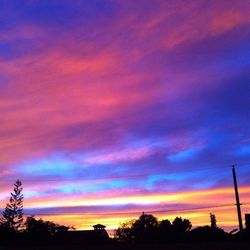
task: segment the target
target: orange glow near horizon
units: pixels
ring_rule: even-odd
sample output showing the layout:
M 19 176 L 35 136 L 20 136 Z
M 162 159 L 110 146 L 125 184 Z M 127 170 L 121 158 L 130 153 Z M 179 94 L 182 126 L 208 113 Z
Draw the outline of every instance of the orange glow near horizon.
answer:
M 90 229 L 93 225 L 98 223 L 105 224 L 108 230 L 116 229 L 120 224 L 128 220 L 138 218 L 142 212 L 138 209 L 133 209 L 129 208 L 121 210 L 112 209 L 104 211 L 90 212 L 86 211 L 80 212 L 76 210 L 71 212 L 72 207 L 82 208 L 90 206 L 96 207 L 100 206 L 123 205 L 135 204 L 145 206 L 144 213 L 151 213 L 159 219 L 167 219 L 172 220 L 177 216 L 179 216 L 190 219 L 194 227 L 209 224 L 209 213 L 211 212 L 216 214 L 218 225 L 229 231 L 237 226 L 237 218 L 236 209 L 234 205 L 234 188 L 214 188 L 216 189 L 189 191 L 177 193 L 155 194 L 146 194 L 142 196 L 132 195 L 121 197 L 117 197 L 98 199 L 91 197 L 83 197 L 77 196 L 73 198 L 62 199 L 59 197 L 55 197 L 51 200 L 44 199 L 40 200 L 25 199 L 25 208 L 31 209 L 40 208 L 44 208 L 63 207 L 63 212 L 35 216 L 38 218 L 42 218 L 46 220 L 51 220 L 57 223 L 73 226 L 77 229 Z M 243 202 L 242 213 L 248 211 L 250 204 L 250 199 L 248 194 L 250 193 L 250 187 L 240 187 L 240 197 Z M 178 207 L 171 206 L 172 202 L 173 204 L 182 204 Z M 150 210 L 146 207 L 150 204 Z

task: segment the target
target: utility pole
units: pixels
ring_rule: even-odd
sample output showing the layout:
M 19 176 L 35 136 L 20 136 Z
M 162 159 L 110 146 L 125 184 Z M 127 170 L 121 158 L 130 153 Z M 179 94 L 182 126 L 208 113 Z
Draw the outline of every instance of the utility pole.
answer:
M 239 198 L 238 188 L 237 183 L 236 174 L 235 167 L 233 164 L 232 168 L 233 178 L 234 184 L 235 194 L 236 202 L 238 217 L 239 225 L 239 229 L 241 233 L 243 230 L 242 218 L 241 213 L 241 209 L 240 205 L 241 206 Z

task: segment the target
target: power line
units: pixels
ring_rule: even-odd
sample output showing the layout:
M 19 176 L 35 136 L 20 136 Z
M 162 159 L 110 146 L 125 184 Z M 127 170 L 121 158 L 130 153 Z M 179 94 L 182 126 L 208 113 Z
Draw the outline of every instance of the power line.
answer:
M 157 213 L 162 213 L 179 212 L 192 211 L 208 209 L 217 208 L 233 207 L 236 205 L 232 204 L 227 204 L 223 205 L 215 205 L 211 206 L 195 207 L 180 209 L 163 209 L 157 210 L 159 209 L 151 210 L 142 210 L 146 213 L 152 213 L 150 214 Z M 137 210 L 131 211 L 132 210 L 125 212 L 111 212 L 103 213 L 105 212 L 100 213 L 96 212 L 97 213 L 91 213 L 82 211 L 83 214 L 86 215 L 130 215 L 139 213 L 143 212 L 141 210 Z M 44 216 L 57 215 L 67 215 L 70 213 L 36 213 L 36 215 Z M 250 203 L 245 203 L 241 205 L 243 205 L 247 206 L 250 205 Z M 31 213 L 25 213 L 25 215 L 34 215 Z M 80 215 L 82 214 L 77 214 L 71 213 L 71 215 Z M 83 206 L 77 207 L 80 208 L 85 206 Z

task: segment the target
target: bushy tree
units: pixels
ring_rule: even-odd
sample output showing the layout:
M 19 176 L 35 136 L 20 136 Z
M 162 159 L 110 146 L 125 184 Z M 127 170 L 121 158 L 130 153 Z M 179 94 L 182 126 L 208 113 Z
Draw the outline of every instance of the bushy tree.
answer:
M 225 240 L 229 238 L 229 234 L 227 233 L 222 229 L 217 227 L 204 226 L 202 227 L 198 227 L 192 230 L 189 236 L 192 241 L 220 241 Z
M 188 232 L 191 230 L 192 226 L 191 222 L 187 219 L 183 219 L 180 217 L 176 217 L 172 223 L 172 231 L 173 239 L 176 241 L 181 241 L 186 239 L 187 233 Z
M 70 229 L 75 229 L 72 227 L 66 227 L 68 226 L 59 225 L 51 221 L 46 221 L 40 218 L 41 219 L 37 219 L 33 216 L 29 216 L 31 217 L 27 217 L 25 224 L 26 230 L 29 234 L 36 235 L 48 235 L 52 236 L 53 235 L 57 232 L 64 232 L 69 230 Z
M 169 229 L 170 231 L 171 226 L 171 222 L 167 219 L 163 219 L 165 220 L 160 221 L 159 226 L 160 229 L 168 231 Z
M 158 231 L 158 238 L 159 242 L 163 242 L 162 243 L 171 241 L 172 239 L 172 225 L 170 221 L 166 219 L 163 220 L 159 222 Z
M 26 231 L 31 234 L 49 235 L 51 235 L 55 234 L 56 230 L 56 224 L 52 222 L 48 221 L 45 221 L 41 219 L 35 219 L 32 215 L 31 217 L 27 217 L 25 224 L 26 228 Z
M 23 197 L 22 190 L 23 190 L 21 181 L 17 180 L 14 184 L 14 188 L 9 200 L 9 203 L 6 204 L 6 207 L 3 212 L 0 221 L 1 225 L 6 228 L 6 230 L 14 231 L 16 232 L 21 230 L 23 225 Z
M 187 219 L 183 219 L 180 217 L 176 217 L 172 223 L 173 230 L 177 233 L 186 233 L 186 232 L 191 230 L 192 226 L 191 222 Z
M 158 226 L 158 222 L 157 218 L 150 214 L 146 214 L 142 213 L 142 214 L 139 218 L 139 219 L 134 222 L 131 229 L 135 240 L 135 242 L 142 243 L 154 242 L 156 239 L 157 230 Z
M 143 213 L 137 220 L 133 220 L 126 223 L 124 223 L 116 230 L 115 234 L 115 238 L 116 238 L 120 241 L 125 242 L 146 243 L 153 242 L 155 241 L 157 232 L 158 224 L 157 218 L 156 218 L 152 215 Z
M 154 228 L 158 226 L 158 223 L 157 218 L 150 214 L 146 214 L 142 213 L 142 215 L 133 223 L 132 228 L 135 230 L 145 230 Z
M 180 217 L 176 217 L 172 223 L 168 220 L 163 220 L 159 222 L 156 217 L 150 214 L 145 214 L 143 213 L 138 219 L 128 223 L 124 223 L 116 230 L 115 234 L 115 238 L 122 242 L 143 243 L 154 243 L 158 242 L 162 243 L 166 242 L 179 241 L 185 239 L 190 230 L 192 226 L 191 222 L 187 219 L 183 219 Z
M 130 220 L 128 221 L 123 223 L 118 227 L 119 228 L 115 230 L 115 238 L 119 240 L 121 242 L 131 242 L 133 241 L 133 237 L 134 237 L 132 233 L 132 229 L 131 229 L 133 224 L 135 220 Z

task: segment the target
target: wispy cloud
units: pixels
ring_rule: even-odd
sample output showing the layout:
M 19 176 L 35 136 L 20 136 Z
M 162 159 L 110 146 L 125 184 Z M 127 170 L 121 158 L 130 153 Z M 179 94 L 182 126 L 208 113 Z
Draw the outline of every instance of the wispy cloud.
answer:
M 44 1 L 7 1 L 0 10 L 0 70 L 0 141 L 1 205 L 5 202 L 13 181 L 17 178 L 23 179 L 28 207 L 47 206 L 49 211 L 61 201 L 55 197 L 63 195 L 62 201 L 73 207 L 82 206 L 125 206 L 134 203 L 147 206 L 154 210 L 172 196 L 171 202 L 176 204 L 180 192 L 184 190 L 194 195 L 201 190 L 203 196 L 198 198 L 205 202 L 205 197 L 216 188 L 228 192 L 231 181 L 230 170 L 225 175 L 225 167 L 236 162 L 239 166 L 239 183 L 247 190 L 249 166 L 249 109 L 249 68 L 250 10 L 249 1 L 160 1 L 126 1 L 122 2 L 106 1 Z M 90 216 L 86 225 L 69 209 L 66 218 L 59 214 L 56 220 L 72 219 L 78 227 L 84 228 L 102 217 Z M 230 202 L 228 196 L 214 193 L 207 205 Z M 188 216 L 196 216 L 196 223 L 206 221 L 207 212 L 190 212 Z M 113 220 L 108 216 L 102 219 L 111 227 L 129 215 L 119 216 Z M 225 226 L 233 225 L 236 220 L 223 217 L 221 208 L 218 212 Z M 197 197 L 185 194 L 182 199 L 193 204 Z M 211 167 L 217 170 L 217 177 L 212 177 Z M 233 212 L 227 208 L 227 214 L 231 216 Z M 185 208 L 187 203 L 178 206 Z

